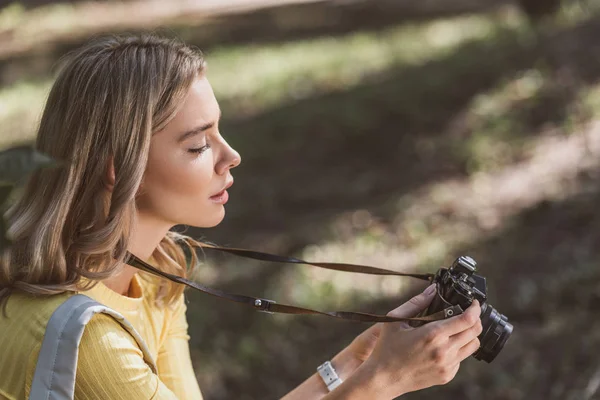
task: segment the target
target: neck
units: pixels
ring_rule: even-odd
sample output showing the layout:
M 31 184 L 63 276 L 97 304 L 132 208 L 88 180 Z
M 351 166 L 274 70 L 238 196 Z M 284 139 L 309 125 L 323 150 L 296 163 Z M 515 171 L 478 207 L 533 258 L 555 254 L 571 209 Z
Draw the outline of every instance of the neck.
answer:
M 138 212 L 132 231 L 132 234 L 129 242 L 128 251 L 143 260 L 147 262 L 170 228 L 171 226 L 163 221 L 159 221 L 149 216 L 144 215 Z M 120 273 L 102 281 L 108 288 L 122 295 L 127 296 L 133 278 L 139 270 L 127 264 L 122 264 L 122 268 Z

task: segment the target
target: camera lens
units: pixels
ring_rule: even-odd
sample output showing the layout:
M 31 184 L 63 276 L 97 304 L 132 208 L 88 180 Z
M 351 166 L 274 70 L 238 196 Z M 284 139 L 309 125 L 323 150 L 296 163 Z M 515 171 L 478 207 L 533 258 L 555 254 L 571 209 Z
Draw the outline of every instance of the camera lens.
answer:
M 482 304 L 482 312 L 481 319 L 483 330 L 479 337 L 480 343 L 480 347 L 474 355 L 476 359 L 485 361 L 489 363 L 493 360 L 502 349 L 513 331 L 513 325 L 509 323 L 507 317 L 499 313 L 491 306 L 486 303 Z

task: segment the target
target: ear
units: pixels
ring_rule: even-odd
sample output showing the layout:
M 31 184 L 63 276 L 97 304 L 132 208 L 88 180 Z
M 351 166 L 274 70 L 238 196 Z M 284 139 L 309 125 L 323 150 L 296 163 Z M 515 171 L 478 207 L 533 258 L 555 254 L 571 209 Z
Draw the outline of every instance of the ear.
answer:
M 107 190 L 112 193 L 116 179 L 115 174 L 114 161 L 114 157 L 110 155 L 105 175 L 105 178 L 104 185 Z

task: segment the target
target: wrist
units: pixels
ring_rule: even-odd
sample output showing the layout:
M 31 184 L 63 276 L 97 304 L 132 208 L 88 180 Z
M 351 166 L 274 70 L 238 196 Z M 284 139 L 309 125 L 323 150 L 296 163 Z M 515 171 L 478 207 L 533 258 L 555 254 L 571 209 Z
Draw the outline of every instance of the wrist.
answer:
M 344 349 L 330 360 L 339 378 L 345 382 L 330 393 L 327 386 L 321 377 L 318 372 L 313 373 L 306 381 L 282 398 L 282 400 L 311 399 L 347 399 L 342 394 L 342 398 L 337 395 L 341 395 L 340 388 L 343 387 L 347 379 L 353 380 L 352 376 L 362 362 L 351 355 L 352 353 Z M 327 361 L 322 359 L 322 362 Z
M 346 391 L 340 389 L 339 386 L 343 386 L 347 388 L 348 384 L 344 383 L 349 380 L 352 381 L 357 379 L 354 376 L 356 371 L 363 362 L 356 357 L 355 357 L 353 352 L 347 348 L 344 348 L 343 350 L 333 357 L 330 361 L 331 365 L 339 379 L 342 383 L 330 392 L 328 386 L 326 378 L 322 378 L 319 373 L 315 374 L 318 379 L 321 390 L 323 394 L 328 394 L 327 399 L 332 394 L 334 399 L 342 391 Z
M 324 397 L 323 400 L 336 400 L 340 399 L 347 400 L 364 400 L 393 398 L 397 396 L 389 396 L 389 391 L 387 386 L 380 378 L 374 365 L 372 366 L 364 362 L 357 369 L 353 371 L 352 375 L 337 388 Z
M 348 349 L 349 348 L 345 348 L 330 360 L 339 377 L 343 380 L 347 379 L 362 365 L 362 361 L 356 358 Z

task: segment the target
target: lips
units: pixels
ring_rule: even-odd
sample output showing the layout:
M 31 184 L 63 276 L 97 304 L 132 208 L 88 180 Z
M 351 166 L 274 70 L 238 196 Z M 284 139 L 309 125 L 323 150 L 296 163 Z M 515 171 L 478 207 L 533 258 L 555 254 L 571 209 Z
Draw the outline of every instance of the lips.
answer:
M 218 197 L 223 194 L 223 192 L 230 188 L 233 185 L 234 181 L 232 178 L 225 186 L 223 189 L 211 197 Z
M 227 189 L 231 187 L 234 182 L 232 178 L 225 186 L 221 191 L 210 197 L 211 200 L 216 202 L 221 203 L 227 202 L 228 196 Z
M 211 199 L 215 199 L 220 197 L 225 193 L 225 189 L 220 192 L 210 197 Z

